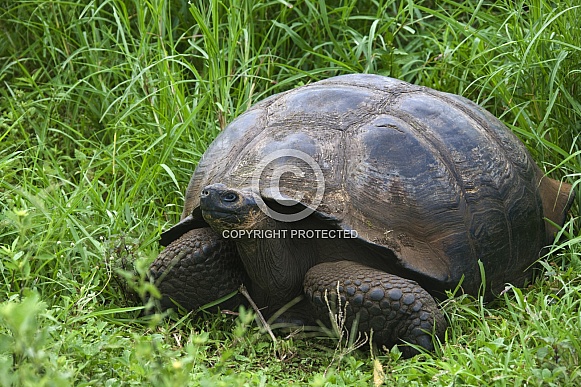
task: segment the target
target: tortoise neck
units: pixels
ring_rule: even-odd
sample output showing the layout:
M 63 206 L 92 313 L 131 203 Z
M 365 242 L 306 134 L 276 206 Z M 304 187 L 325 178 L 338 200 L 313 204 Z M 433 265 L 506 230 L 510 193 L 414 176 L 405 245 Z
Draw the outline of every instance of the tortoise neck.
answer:
M 267 306 L 272 313 L 302 293 L 304 275 L 317 260 L 317 251 L 311 241 L 294 237 L 294 231 L 298 226 L 294 223 L 285 223 L 270 219 L 257 229 L 253 229 L 248 237 L 236 239 L 236 243 L 239 253 L 246 270 L 254 285 L 261 289 L 265 300 L 254 300 L 262 306 Z

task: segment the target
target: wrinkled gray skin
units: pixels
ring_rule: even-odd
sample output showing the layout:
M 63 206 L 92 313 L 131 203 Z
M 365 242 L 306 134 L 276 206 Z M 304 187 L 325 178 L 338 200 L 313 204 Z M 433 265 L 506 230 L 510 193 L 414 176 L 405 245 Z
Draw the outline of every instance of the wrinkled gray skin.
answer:
M 408 342 L 432 351 L 432 336 L 443 337 L 447 324 L 434 299 L 459 286 L 467 294 L 477 295 L 481 288 L 480 262 L 485 269 L 487 297 L 498 294 L 508 282 L 521 287 L 531 276 L 531 268 L 547 244 L 552 244 L 556 226 L 563 224 L 573 197 L 569 185 L 545 177 L 521 143 L 502 123 L 478 106 L 464 98 L 374 75 L 351 75 L 332 78 L 270 97 L 247 111 L 228 126 L 207 150 L 190 180 L 181 221 L 162 235 L 162 244 L 167 246 L 150 268 L 163 297 L 162 308 L 169 308 L 177 304 L 190 311 L 237 290 L 243 284 L 267 318 L 299 296 L 303 299 L 283 314 L 282 320 L 308 324 L 330 321 L 324 293 L 332 304 L 340 296 L 342 305 L 347 304 L 347 327 L 357 319 L 360 332 L 373 331 L 374 342 L 388 346 Z M 303 199 L 291 208 L 278 205 L 270 183 L 275 173 L 268 169 L 256 185 L 255 170 L 260 161 L 277 150 L 290 150 L 306 153 L 321 167 L 325 192 L 314 213 L 296 222 L 282 222 L 265 215 L 257 205 L 257 198 L 279 211 L 293 213 L 311 205 L 321 178 L 309 173 L 286 173 L 277 177 L 278 190 L 285 196 Z M 357 238 L 291 238 L 291 230 L 332 230 L 357 231 Z M 223 233 L 235 230 L 279 231 L 279 237 L 248 237 L 224 239 Z M 232 309 L 242 302 L 238 295 L 219 306 Z M 410 347 L 402 346 L 405 357 L 416 353 Z M 276 161 L 287 167 L 288 157 Z M 290 172 L 306 165 L 294 163 Z
M 171 307 L 174 301 L 187 309 L 195 309 L 219 297 L 237 290 L 241 283 L 246 283 L 255 302 L 263 308 L 261 312 L 267 316 L 272 315 L 296 297 L 304 294 L 305 299 L 285 313 L 281 321 L 297 324 L 315 324 L 317 320 L 328 321 L 329 309 L 325 297 L 334 308 L 337 303 L 337 288 L 341 299 L 341 305 L 346 306 L 347 327 L 351 327 L 356 318 L 360 331 L 367 333 L 373 330 L 374 341 L 388 345 L 396 344 L 401 340 L 424 347 L 429 350 L 433 349 L 432 332 L 442 339 L 447 323 L 432 296 L 414 281 L 372 268 L 384 266 L 383 257 L 371 251 L 356 241 L 336 239 L 301 240 L 289 237 L 291 228 L 306 230 L 330 229 L 326 222 L 311 218 L 291 224 L 276 221 L 264 214 L 257 206 L 251 192 L 231 189 L 221 184 L 206 186 L 202 192 L 200 206 L 204 220 L 212 227 L 191 230 L 169 245 L 160 255 L 151 268 L 154 277 L 161 279 L 161 273 L 167 275 L 159 285 L 163 294 L 171 295 L 163 300 L 163 307 Z M 226 239 L 219 236 L 226 230 L 273 230 L 286 231 L 284 238 L 248 238 Z M 231 309 L 241 302 L 239 297 L 220 306 Z M 411 347 L 402 347 L 405 357 L 417 353 Z

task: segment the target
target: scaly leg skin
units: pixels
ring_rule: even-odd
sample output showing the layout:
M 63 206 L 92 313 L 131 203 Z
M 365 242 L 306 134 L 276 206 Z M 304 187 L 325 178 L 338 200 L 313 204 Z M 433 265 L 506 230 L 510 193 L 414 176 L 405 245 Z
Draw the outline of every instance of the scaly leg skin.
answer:
M 324 296 L 327 290 L 329 303 L 336 306 L 337 294 L 337 282 L 342 307 L 347 302 L 346 313 L 346 329 L 350 328 L 354 320 L 358 317 L 358 331 L 368 333 L 373 328 L 373 342 L 390 347 L 403 341 L 421 346 L 430 351 L 434 349 L 432 339 L 432 332 L 441 339 L 448 324 L 431 295 L 415 282 L 350 261 L 338 261 L 318 264 L 310 269 L 305 276 L 304 286 L 305 294 L 315 307 L 318 318 L 323 322 L 328 321 L 329 311 Z M 404 357 L 411 357 L 419 352 L 409 346 L 399 345 Z
M 204 305 L 214 301 L 238 289 L 244 282 L 246 278 L 245 273 L 234 243 L 222 238 L 209 228 L 203 228 L 189 231 L 167 246 L 150 266 L 150 272 L 163 297 L 161 301 L 161 309 L 175 308 L 175 303 L 187 310 L 195 310 Z M 218 305 L 224 309 L 235 309 L 241 304 L 241 297 L 238 295 Z

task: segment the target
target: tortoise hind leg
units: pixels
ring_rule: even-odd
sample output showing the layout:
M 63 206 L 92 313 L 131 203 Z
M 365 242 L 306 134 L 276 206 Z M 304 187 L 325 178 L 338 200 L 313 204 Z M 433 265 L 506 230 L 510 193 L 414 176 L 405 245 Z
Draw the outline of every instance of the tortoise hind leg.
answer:
M 540 182 L 539 189 L 541 195 L 543 210 L 543 216 L 550 221 L 545 221 L 546 237 L 546 242 L 548 245 L 552 244 L 558 229 L 554 224 L 562 227 L 565 222 L 568 211 L 572 204 L 575 197 L 575 193 L 570 184 L 563 182 L 557 181 L 547 177 L 542 177 Z
M 177 304 L 187 310 L 195 310 L 204 305 L 212 302 L 239 289 L 240 285 L 245 282 L 246 275 L 234 243 L 223 238 L 209 228 L 193 229 L 184 234 L 165 248 L 151 265 L 149 270 L 159 290 L 162 294 L 161 306 L 163 310 L 173 307 Z M 238 295 L 223 302 L 219 307 L 232 309 L 241 304 L 241 297 Z
M 439 338 L 443 337 L 447 323 L 432 296 L 415 282 L 350 261 L 319 263 L 310 269 L 305 276 L 304 287 L 305 293 L 316 309 L 317 317 L 323 321 L 328 320 L 329 311 L 324 298 L 325 290 L 330 301 L 337 298 L 337 288 L 343 305 L 347 302 L 346 313 L 346 321 L 349 327 L 358 318 L 358 328 L 360 332 L 368 332 L 373 329 L 373 342 L 390 347 L 403 341 L 420 346 L 428 350 L 433 350 L 432 331 Z M 408 346 L 400 346 L 405 357 L 413 356 L 418 352 Z

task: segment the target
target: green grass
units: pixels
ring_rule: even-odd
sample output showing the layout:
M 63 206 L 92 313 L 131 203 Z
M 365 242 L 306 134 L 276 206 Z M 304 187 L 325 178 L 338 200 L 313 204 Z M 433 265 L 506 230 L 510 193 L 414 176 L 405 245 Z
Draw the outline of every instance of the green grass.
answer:
M 550 1 L 407 1 L 253 1 L 231 0 L 199 2 L 94 0 L 82 1 L 0 0 L 0 273 L 0 385 L 288 385 L 496 385 L 569 385 L 581 382 L 579 330 L 581 326 L 581 233 L 579 227 L 581 159 L 581 55 L 580 6 L 576 0 Z M 167 319 L 157 313 L 144 318 L 140 301 L 130 296 L 119 268 L 131 269 L 133 261 L 141 276 L 129 278 L 138 295 L 152 289 L 144 278 L 144 270 L 159 252 L 158 235 L 179 218 L 185 186 L 201 154 L 220 129 L 255 102 L 274 93 L 334 75 L 356 72 L 377 73 L 467 96 L 501 118 L 524 141 L 538 163 L 551 177 L 575 184 L 577 197 L 560 242 L 543 261 L 545 274 L 525 290 L 511 288 L 491 305 L 466 297 L 450 299 L 442 305 L 451 323 L 445 342 L 434 352 L 403 361 L 395 350 L 372 355 L 368 345 L 348 354 L 334 353 L 335 341 L 329 338 L 281 337 L 276 346 L 255 325 L 247 312 L 239 317 L 212 315 Z

